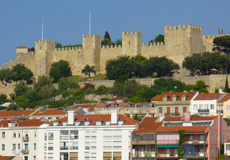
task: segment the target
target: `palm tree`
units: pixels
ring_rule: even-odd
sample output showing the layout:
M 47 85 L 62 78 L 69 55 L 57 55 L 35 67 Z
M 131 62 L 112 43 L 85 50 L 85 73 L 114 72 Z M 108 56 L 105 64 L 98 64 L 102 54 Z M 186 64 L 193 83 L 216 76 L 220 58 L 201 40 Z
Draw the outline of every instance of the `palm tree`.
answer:
M 91 66 L 91 67 L 88 65 L 86 65 L 82 71 L 82 75 L 84 72 L 84 74 L 89 76 L 90 77 L 91 77 L 91 73 L 92 73 L 96 74 L 95 67 L 96 66 Z

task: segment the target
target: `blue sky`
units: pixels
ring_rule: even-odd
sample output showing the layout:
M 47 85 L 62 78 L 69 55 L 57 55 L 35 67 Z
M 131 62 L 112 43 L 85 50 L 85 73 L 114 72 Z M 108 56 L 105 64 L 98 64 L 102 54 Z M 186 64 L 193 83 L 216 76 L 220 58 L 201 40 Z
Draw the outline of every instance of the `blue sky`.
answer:
M 88 24 L 89 12 L 92 12 L 92 33 L 100 34 L 104 37 L 104 32 L 108 30 L 113 41 L 121 37 L 122 31 L 133 31 L 137 30 L 142 31 L 142 41 L 147 42 L 155 37 L 156 35 L 164 33 L 164 26 L 167 25 L 189 24 L 189 9 L 190 11 L 190 23 L 193 24 L 203 26 L 203 34 L 217 34 L 219 25 L 223 28 L 225 34 L 230 32 L 230 13 L 229 8 L 230 4 L 230 0 L 112 0 L 40 0 L 7 0 L 5 1 L 1 1 L 0 10 L 0 18 L 1 22 L 0 29 L 0 64 L 3 64 L 16 57 L 16 47 L 22 44 L 28 47 L 33 47 L 35 40 L 41 39 L 41 18 L 44 17 L 44 38 L 55 40 L 63 44 L 71 44 L 82 43 L 82 35 L 88 33 Z

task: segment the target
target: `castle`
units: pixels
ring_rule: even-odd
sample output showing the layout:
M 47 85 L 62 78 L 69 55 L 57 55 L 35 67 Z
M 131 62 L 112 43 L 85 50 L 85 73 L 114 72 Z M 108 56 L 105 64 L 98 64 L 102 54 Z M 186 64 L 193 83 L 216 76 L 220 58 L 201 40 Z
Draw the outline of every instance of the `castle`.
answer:
M 190 56 L 194 53 L 200 53 L 208 51 L 211 52 L 212 50 L 213 40 L 215 37 L 215 35 L 211 36 L 202 36 L 202 28 L 203 27 L 189 24 L 187 25 L 183 25 L 165 26 L 164 30 L 164 34 L 165 38 L 164 42 L 158 43 L 142 43 L 142 34 L 140 31 L 130 32 L 122 32 L 122 46 L 101 46 L 101 35 L 93 34 L 87 34 L 83 35 L 83 48 L 55 48 L 55 40 L 35 40 L 35 51 L 30 51 L 27 47 L 23 46 L 17 47 L 16 50 L 17 58 L 12 61 L 10 61 L 1 67 L 0 68 L 10 68 L 15 65 L 20 63 L 25 64 L 25 66 L 32 70 L 36 78 L 42 75 L 48 75 L 52 63 L 62 60 L 65 60 L 69 62 L 73 75 L 82 75 L 82 69 L 87 65 L 94 65 L 97 73 L 105 73 L 106 61 L 117 58 L 119 56 L 123 56 L 125 55 L 133 57 L 139 54 L 147 58 L 155 56 L 165 56 L 170 59 L 182 66 L 182 63 L 185 57 Z

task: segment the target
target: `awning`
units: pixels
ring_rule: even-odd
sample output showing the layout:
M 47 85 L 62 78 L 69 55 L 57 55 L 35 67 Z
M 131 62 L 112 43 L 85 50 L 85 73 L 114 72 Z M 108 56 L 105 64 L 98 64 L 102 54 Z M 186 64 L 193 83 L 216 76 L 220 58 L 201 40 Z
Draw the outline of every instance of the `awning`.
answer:
M 174 148 L 178 148 L 180 146 L 178 145 L 157 145 L 158 148 L 170 148 L 170 147 Z

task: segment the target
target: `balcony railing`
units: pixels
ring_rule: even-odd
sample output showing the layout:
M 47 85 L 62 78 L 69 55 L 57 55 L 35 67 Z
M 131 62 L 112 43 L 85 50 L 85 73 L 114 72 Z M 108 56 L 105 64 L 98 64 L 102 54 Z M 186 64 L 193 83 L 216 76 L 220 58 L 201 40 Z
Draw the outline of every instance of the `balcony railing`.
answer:
M 24 149 L 22 151 L 23 154 L 29 154 L 29 152 L 28 148 Z
M 73 135 L 75 136 L 70 136 L 70 140 L 78 140 L 78 135 Z
M 29 137 L 26 136 L 22 138 L 23 142 L 29 142 Z
M 223 114 L 223 110 L 217 110 L 217 114 L 219 111 L 222 115 Z
M 69 140 L 69 136 L 65 136 L 61 135 L 60 138 L 60 140 Z
M 60 146 L 60 150 L 68 150 L 68 146 Z
M 171 139 L 173 140 L 157 140 L 157 144 L 178 144 L 178 141 L 180 140 L 175 140 Z
M 78 150 L 78 146 L 70 146 L 70 150 Z
M 209 111 L 209 109 L 198 109 L 198 113 L 208 113 Z
M 180 113 L 165 113 L 165 116 L 180 116 Z
M 178 157 L 178 154 L 160 154 L 156 156 L 159 157 L 161 158 L 162 157 Z
M 200 152 L 192 153 L 188 152 L 190 153 L 184 153 L 184 157 L 204 157 L 205 155 L 205 153 L 204 152 Z

